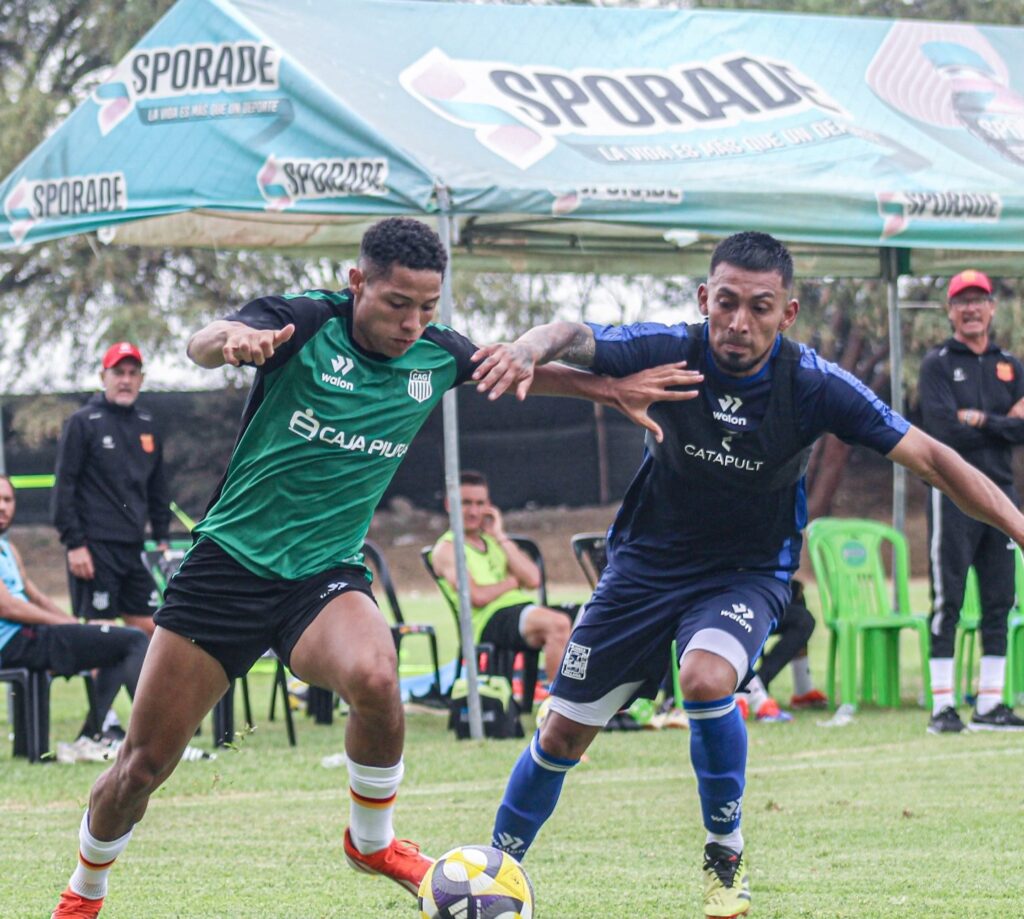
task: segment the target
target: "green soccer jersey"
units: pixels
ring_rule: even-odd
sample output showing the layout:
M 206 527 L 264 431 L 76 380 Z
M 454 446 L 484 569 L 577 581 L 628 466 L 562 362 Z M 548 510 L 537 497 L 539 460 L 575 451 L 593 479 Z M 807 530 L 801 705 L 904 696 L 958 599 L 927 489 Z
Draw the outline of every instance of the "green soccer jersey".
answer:
M 470 378 L 475 344 L 445 326 L 430 324 L 421 338 L 401 357 L 389 358 L 362 350 L 352 338 L 352 296 L 347 292 L 316 291 L 254 300 L 227 319 L 261 329 L 279 329 L 293 322 L 297 331 L 257 373 L 242 421 L 242 429 L 224 477 L 207 514 L 196 530 L 212 539 L 239 563 L 261 577 L 291 579 L 307 577 L 341 564 L 362 564 L 362 546 L 376 507 L 415 436 L 446 390 Z

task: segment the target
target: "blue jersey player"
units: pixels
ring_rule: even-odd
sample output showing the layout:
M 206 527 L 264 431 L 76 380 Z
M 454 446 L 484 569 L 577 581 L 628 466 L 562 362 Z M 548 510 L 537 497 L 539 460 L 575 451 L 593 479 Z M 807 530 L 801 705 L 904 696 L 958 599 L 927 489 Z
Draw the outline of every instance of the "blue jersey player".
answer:
M 709 278 L 697 291 L 703 324 L 668 326 L 651 322 L 619 327 L 556 323 L 532 329 L 514 343 L 487 346 L 474 376 L 492 398 L 513 387 L 524 396 L 535 366 L 558 358 L 616 378 L 656 365 L 681 362 L 704 375 L 698 398 L 655 405 L 649 413 L 665 434 L 660 443 L 649 436 L 643 460 L 609 533 L 609 564 L 574 630 L 552 689 L 551 714 L 514 766 L 494 824 L 493 844 L 521 859 L 557 803 L 564 778 L 611 716 L 638 696 L 653 696 L 664 674 L 673 638 L 680 651 L 680 682 L 691 727 L 691 754 L 706 829 L 704 915 L 735 918 L 750 910 L 750 894 L 740 826 L 747 750 L 745 728 L 732 694 L 746 678 L 790 597 L 789 580 L 798 566 L 806 512 L 803 477 L 812 443 L 825 432 L 872 448 L 903 465 L 954 499 L 967 512 L 1024 541 L 1024 518 L 997 487 L 948 448 L 908 424 L 852 376 L 781 334 L 796 321 L 799 305 L 791 295 L 793 263 L 785 247 L 766 233 L 746 232 L 727 238 L 714 250 Z

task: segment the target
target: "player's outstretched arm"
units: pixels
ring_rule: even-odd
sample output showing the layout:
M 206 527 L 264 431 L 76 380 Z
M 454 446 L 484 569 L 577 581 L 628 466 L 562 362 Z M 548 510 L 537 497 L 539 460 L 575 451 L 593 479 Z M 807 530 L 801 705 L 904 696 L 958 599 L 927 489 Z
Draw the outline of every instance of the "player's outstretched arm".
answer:
M 228 364 L 239 366 L 244 363 L 260 366 L 273 355 L 276 349 L 291 338 L 296 328 L 291 323 L 278 330 L 263 330 L 253 328 L 243 323 L 225 320 L 216 320 L 192 336 L 187 347 L 187 353 L 191 360 L 203 368 L 212 369 Z
M 649 430 L 660 444 L 663 439 L 662 429 L 648 414 L 650 407 L 657 402 L 684 401 L 694 398 L 700 393 L 696 386 L 704 380 L 700 371 L 687 370 L 685 362 L 657 366 L 620 378 L 598 375 L 574 369 L 561 364 L 552 364 L 537 368 L 529 391 L 531 395 L 567 396 L 585 399 L 616 408 L 636 424 Z M 673 387 L 691 387 L 682 391 Z
M 944 493 L 966 513 L 1005 532 L 1024 548 L 1024 517 L 993 481 L 961 458 L 955 451 L 912 426 L 887 457 L 902 465 Z
M 558 360 L 584 367 L 592 365 L 595 352 L 595 338 L 591 328 L 581 323 L 555 322 L 530 329 L 512 343 L 499 343 L 481 347 L 471 358 L 479 364 L 472 378 L 478 382 L 478 392 L 489 393 L 488 399 L 496 399 L 509 389 L 514 389 L 517 398 L 524 399 L 529 389 L 535 366 Z

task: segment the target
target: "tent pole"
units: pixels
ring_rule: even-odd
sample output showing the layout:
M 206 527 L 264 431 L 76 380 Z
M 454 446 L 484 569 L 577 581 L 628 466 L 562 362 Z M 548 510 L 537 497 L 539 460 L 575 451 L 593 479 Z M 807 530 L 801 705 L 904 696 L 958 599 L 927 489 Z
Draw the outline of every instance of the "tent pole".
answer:
M 883 251 L 883 275 L 887 284 L 887 300 L 891 363 L 891 407 L 899 414 L 904 414 L 903 363 L 903 351 L 901 325 L 899 314 L 898 280 L 899 274 L 899 249 L 886 247 Z M 893 464 L 893 492 L 892 525 L 897 531 L 904 532 L 906 517 L 906 468 L 899 464 Z
M 470 738 L 483 739 L 482 707 L 480 699 L 468 575 L 465 552 L 465 537 L 461 504 L 457 398 L 455 389 L 448 389 L 443 398 L 443 423 L 446 491 L 455 556 L 459 605 L 459 625 L 461 652 L 465 663 L 464 675 L 467 682 L 467 696 Z M 448 256 L 448 267 L 443 280 L 441 300 L 441 323 L 451 326 L 453 312 L 452 263 L 452 218 L 450 214 L 450 196 L 447 188 L 438 185 L 437 194 L 441 212 L 438 221 L 438 232 Z

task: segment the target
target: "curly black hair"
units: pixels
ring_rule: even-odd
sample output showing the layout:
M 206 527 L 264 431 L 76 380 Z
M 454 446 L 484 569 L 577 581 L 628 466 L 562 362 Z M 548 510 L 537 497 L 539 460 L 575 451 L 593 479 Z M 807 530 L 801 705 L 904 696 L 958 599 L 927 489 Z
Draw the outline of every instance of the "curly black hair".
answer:
M 777 271 L 787 289 L 791 286 L 793 278 L 793 263 L 791 255 L 785 245 L 770 235 L 754 231 L 747 231 L 735 234 L 721 241 L 716 247 L 712 255 L 710 270 L 712 274 L 719 263 L 726 263 L 749 271 L 762 272 Z
M 429 226 L 415 219 L 394 216 L 377 222 L 363 235 L 360 251 L 360 259 L 367 277 L 386 276 L 395 264 L 414 270 L 426 270 L 435 271 L 443 275 L 447 265 L 447 254 L 439 237 Z

